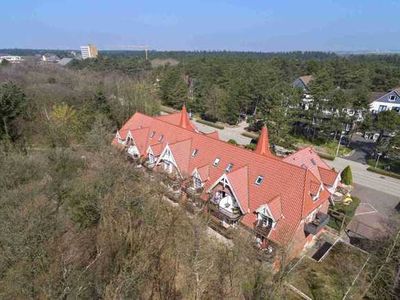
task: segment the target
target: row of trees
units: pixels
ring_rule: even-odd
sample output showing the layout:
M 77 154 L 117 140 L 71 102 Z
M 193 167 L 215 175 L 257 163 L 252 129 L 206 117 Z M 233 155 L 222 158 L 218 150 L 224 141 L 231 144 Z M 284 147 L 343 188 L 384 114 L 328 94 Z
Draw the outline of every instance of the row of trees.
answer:
M 243 53 L 223 52 L 152 52 L 151 57 L 162 59 L 171 57 L 180 61 L 178 65 L 163 65 L 152 68 L 150 62 L 145 60 L 135 52 L 132 56 L 127 52 L 109 52 L 95 60 L 76 61 L 71 65 L 75 69 L 88 69 L 98 71 L 116 70 L 135 77 L 147 74 L 159 88 L 159 94 L 163 104 L 179 108 L 185 103 L 192 112 L 198 113 L 205 119 L 212 121 L 221 121 L 236 125 L 244 116 L 253 116 L 250 122 L 260 120 L 269 125 L 273 141 L 281 143 L 288 140 L 289 135 L 303 135 L 311 139 L 319 138 L 325 141 L 336 138 L 345 127 L 357 129 L 353 125 L 356 121 L 357 115 L 349 117 L 342 109 L 347 108 L 367 111 L 371 91 L 386 91 L 398 85 L 400 81 L 399 55 L 367 55 L 341 56 L 331 53 L 308 52 L 276 53 Z M 299 76 L 312 74 L 314 79 L 310 87 L 315 102 L 307 112 L 300 105 L 302 93 L 291 88 L 293 80 Z M 322 114 L 322 109 L 338 112 L 328 117 Z

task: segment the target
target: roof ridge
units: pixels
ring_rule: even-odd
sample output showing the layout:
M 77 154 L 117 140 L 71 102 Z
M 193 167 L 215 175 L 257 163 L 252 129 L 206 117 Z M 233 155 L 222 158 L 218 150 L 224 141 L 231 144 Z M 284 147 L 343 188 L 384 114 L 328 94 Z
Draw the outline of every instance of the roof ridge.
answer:
M 257 153 L 249 149 L 248 149 L 234 145 L 222 140 L 213 138 L 199 131 L 199 132 L 192 131 L 190 130 L 171 123 L 169 123 L 161 119 L 158 119 L 151 116 L 148 116 L 139 112 L 134 113 L 139 114 L 148 118 L 162 122 L 180 129 L 181 130 L 185 130 L 191 133 L 192 134 L 197 134 L 198 136 L 212 140 L 215 143 L 222 143 L 227 145 L 232 148 L 234 148 L 247 153 L 251 153 L 260 157 L 266 160 L 272 159 L 273 160 L 277 162 L 282 163 L 288 166 L 293 167 L 299 170 L 305 170 L 302 167 L 294 165 L 279 158 L 274 155 L 267 156 L 260 154 Z M 309 147 L 307 147 L 300 150 L 298 151 L 300 151 Z

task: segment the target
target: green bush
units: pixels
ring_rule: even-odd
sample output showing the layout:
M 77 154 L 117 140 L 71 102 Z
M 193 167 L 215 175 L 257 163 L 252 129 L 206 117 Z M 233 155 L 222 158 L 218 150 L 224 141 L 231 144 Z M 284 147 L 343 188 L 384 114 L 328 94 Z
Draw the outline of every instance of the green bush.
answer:
M 350 166 L 347 166 L 342 172 L 341 174 L 342 182 L 347 185 L 351 185 L 353 183 L 352 172 Z
M 197 119 L 199 120 L 195 120 L 199 123 L 212 127 L 219 129 L 224 129 L 224 126 L 211 122 L 200 119 Z
M 255 150 L 256 146 L 257 145 L 253 143 L 249 143 L 251 144 L 245 145 L 245 147 L 246 149 Z
M 398 179 L 400 179 L 400 174 L 395 173 L 383 170 L 378 168 L 372 167 L 368 167 L 367 170 L 372 172 L 387 176 Z
M 237 145 L 239 144 L 235 141 L 237 140 L 231 139 L 230 140 L 229 138 L 228 143 L 233 145 Z

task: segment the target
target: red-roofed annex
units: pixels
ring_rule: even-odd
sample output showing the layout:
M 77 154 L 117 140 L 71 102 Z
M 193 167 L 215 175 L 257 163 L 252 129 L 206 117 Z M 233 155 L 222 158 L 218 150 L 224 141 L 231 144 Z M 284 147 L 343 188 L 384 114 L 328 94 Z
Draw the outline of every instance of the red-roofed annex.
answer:
M 171 115 L 152 117 L 136 112 L 116 134 L 113 144 L 126 148 L 127 152 L 134 158 L 141 158 L 152 168 L 174 174 L 203 199 L 206 210 L 215 215 L 224 225 L 243 228 L 254 235 L 260 248 L 267 248 L 275 245 L 293 248 L 292 254 L 297 255 L 321 230 L 328 220 L 327 213 L 330 195 L 334 192 L 338 183 L 339 175 L 327 166 L 311 148 L 301 150 L 283 159 L 277 157 L 270 151 L 267 127 L 263 128 L 255 152 L 219 140 L 217 134 L 209 135 L 200 132 L 190 120 L 184 106 L 182 111 Z

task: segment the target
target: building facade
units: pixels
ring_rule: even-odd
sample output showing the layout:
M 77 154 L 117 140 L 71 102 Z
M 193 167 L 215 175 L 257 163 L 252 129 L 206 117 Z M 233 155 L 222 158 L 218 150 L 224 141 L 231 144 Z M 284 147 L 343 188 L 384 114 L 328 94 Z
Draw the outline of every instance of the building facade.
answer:
M 375 114 L 384 111 L 390 110 L 394 110 L 400 113 L 400 86 L 399 88 L 393 89 L 393 90 L 378 97 L 372 100 L 370 104 L 370 111 Z
M 220 140 L 217 133 L 205 134 L 199 131 L 191 122 L 184 107 L 181 112 L 164 116 L 151 117 L 140 113 L 135 113 L 116 134 L 113 144 L 122 149 L 126 150 L 129 156 L 140 161 L 151 169 L 167 173 L 181 183 L 182 189 L 188 190 L 197 195 L 203 209 L 220 222 L 224 227 L 244 229 L 253 236 L 258 247 L 262 249 L 274 250 L 278 248 L 286 248 L 293 257 L 298 255 L 305 246 L 313 241 L 329 220 L 327 213 L 330 195 L 335 191 L 340 179 L 339 175 L 321 160 L 312 148 L 303 149 L 284 159 L 277 157 L 270 151 L 267 127 L 263 127 L 255 152 Z
M 81 55 L 83 59 L 92 58 L 97 58 L 98 54 L 98 51 L 95 45 L 91 44 L 83 46 L 80 47 L 81 51 Z

